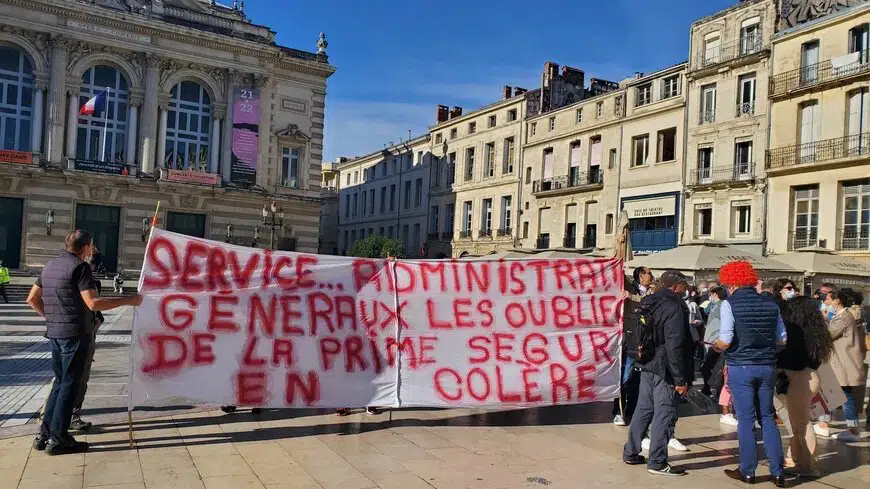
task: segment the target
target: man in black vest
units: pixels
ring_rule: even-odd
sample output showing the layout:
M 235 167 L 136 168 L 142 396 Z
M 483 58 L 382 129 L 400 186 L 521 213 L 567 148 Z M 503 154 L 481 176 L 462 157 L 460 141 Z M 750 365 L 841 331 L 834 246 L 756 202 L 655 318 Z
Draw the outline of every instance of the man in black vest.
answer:
M 633 465 L 647 464 L 648 473 L 656 475 L 675 476 L 686 476 L 686 470 L 668 464 L 668 448 L 670 432 L 676 421 L 679 398 L 688 391 L 688 385 L 692 382 L 694 358 L 694 345 L 689 328 L 689 312 L 683 297 L 688 288 L 688 278 L 679 271 L 670 270 L 661 274 L 660 281 L 664 287 L 661 291 L 644 297 L 641 304 L 648 312 L 652 325 L 656 349 L 654 357 L 645 364 L 641 365 L 640 388 L 637 404 L 630 426 L 628 440 L 624 447 L 623 460 L 626 464 Z M 642 441 L 648 429 L 650 434 L 649 461 L 640 455 L 642 448 Z
M 729 289 L 729 296 L 720 307 L 720 327 L 719 338 L 714 345 L 717 350 L 725 352 L 728 384 L 738 421 L 739 469 L 725 470 L 727 477 L 754 485 L 757 465 L 757 444 L 754 427 L 758 409 L 760 414 L 764 448 L 769 461 L 769 468 L 773 482 L 778 487 L 785 487 L 783 469 L 784 459 L 781 438 L 775 419 L 774 399 L 776 379 L 777 345 L 786 343 L 786 330 L 776 301 L 762 295 L 757 291 L 758 275 L 748 262 L 729 262 L 720 269 L 720 282 Z
M 87 262 L 96 250 L 92 235 L 86 231 L 77 230 L 67 234 L 65 251 L 47 263 L 29 294 L 27 301 L 34 311 L 46 320 L 47 336 L 51 344 L 53 369 L 55 378 L 47 403 L 39 434 L 34 441 L 33 447 L 50 455 L 85 452 L 89 444 L 76 441 L 68 432 L 79 386 L 92 339 L 89 333 L 92 329 L 96 312 L 108 310 L 127 305 L 136 306 L 142 303 L 141 295 L 118 298 L 102 298 L 98 295 L 91 268 Z

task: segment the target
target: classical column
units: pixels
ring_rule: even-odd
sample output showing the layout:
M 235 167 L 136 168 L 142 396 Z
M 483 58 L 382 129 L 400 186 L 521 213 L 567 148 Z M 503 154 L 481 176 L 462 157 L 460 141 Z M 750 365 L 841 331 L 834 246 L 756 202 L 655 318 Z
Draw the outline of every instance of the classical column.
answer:
M 130 101 L 128 112 L 128 117 L 129 117 L 127 129 L 126 156 L 125 161 L 129 164 L 133 165 L 136 161 L 136 139 L 138 120 L 138 106 L 140 101 L 135 99 Z
M 43 117 L 43 103 L 45 86 L 41 83 L 37 82 L 34 93 L 32 112 L 31 127 L 31 152 L 42 154 Z
M 157 138 L 158 112 L 158 91 L 160 68 L 160 58 L 148 55 L 145 59 L 145 73 L 144 78 L 145 90 L 142 108 L 142 123 L 139 136 L 140 171 L 150 174 L 154 172 L 155 164 L 155 145 Z
M 221 120 L 225 115 L 225 109 L 219 108 L 213 109 L 212 126 L 208 171 L 215 174 L 219 173 L 220 160 L 219 162 L 220 154 Z
M 47 96 L 48 109 L 47 114 L 47 149 L 46 153 L 49 161 L 53 163 L 60 163 L 63 156 L 63 147 L 64 127 L 66 115 L 66 92 L 65 88 L 66 76 L 66 66 L 68 62 L 68 41 L 62 37 L 58 36 L 50 39 L 51 50 L 51 64 L 50 83 Z
M 267 75 L 254 75 L 254 85 L 259 91 L 259 143 L 256 173 L 256 184 L 262 187 L 266 187 L 268 183 L 268 176 L 267 167 L 269 160 L 270 126 L 271 115 L 270 111 L 271 107 L 269 100 L 271 100 L 270 83 L 271 80 Z
M 244 75 L 236 71 L 232 71 L 228 73 L 225 91 L 225 97 L 227 105 L 227 113 L 223 124 L 222 139 L 222 143 L 220 151 L 220 165 L 222 180 L 226 182 L 230 182 L 231 166 L 232 134 L 233 116 L 233 91 L 236 86 L 240 86 L 244 81 Z
M 159 113 L 159 122 L 157 130 L 157 149 L 156 156 L 157 168 L 163 168 L 164 164 L 166 149 L 166 133 L 168 114 L 168 103 L 160 106 Z
M 66 140 L 66 158 L 76 158 L 77 123 L 79 107 L 79 97 L 78 90 L 69 89 L 69 106 L 67 111 Z

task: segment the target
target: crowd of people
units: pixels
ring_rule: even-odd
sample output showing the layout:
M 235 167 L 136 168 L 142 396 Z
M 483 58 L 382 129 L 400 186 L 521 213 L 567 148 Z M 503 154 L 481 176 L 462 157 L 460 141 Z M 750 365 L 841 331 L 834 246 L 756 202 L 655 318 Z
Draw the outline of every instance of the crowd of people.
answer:
M 859 292 L 824 283 L 812 296 L 802 295 L 791 279 L 762 280 L 748 262 L 730 262 L 721 268 L 718 280 L 690 285 L 690 279 L 678 271 L 665 271 L 657 280 L 649 269 L 639 266 L 626 281 L 626 329 L 621 398 L 614 400 L 614 425 L 629 426 L 628 438 L 623 450 L 623 461 L 630 465 L 645 465 L 652 475 L 685 476 L 686 470 L 668 463 L 668 449 L 687 450 L 675 437 L 678 404 L 685 399 L 699 372 L 699 393 L 717 401 L 722 410 L 720 423 L 737 427 L 739 467 L 725 470 L 727 477 L 754 484 L 757 465 L 756 430 L 761 432 L 772 481 L 778 487 L 785 487 L 787 474 L 804 475 L 815 473 L 816 437 L 832 437 L 841 442 L 859 442 L 861 434 L 859 418 L 866 394 L 867 376 L 866 355 L 870 339 L 867 321 L 862 312 L 863 296 Z M 830 368 L 847 401 L 841 406 L 847 429 L 832 434 L 830 411 L 813 419 L 813 405 L 821 387 L 819 370 Z M 785 454 L 778 426 L 786 422 L 793 435 Z M 646 334 L 655 352 L 644 357 L 638 353 Z M 866 430 L 870 431 L 870 406 L 865 415 Z M 778 416 L 775 398 L 784 409 Z

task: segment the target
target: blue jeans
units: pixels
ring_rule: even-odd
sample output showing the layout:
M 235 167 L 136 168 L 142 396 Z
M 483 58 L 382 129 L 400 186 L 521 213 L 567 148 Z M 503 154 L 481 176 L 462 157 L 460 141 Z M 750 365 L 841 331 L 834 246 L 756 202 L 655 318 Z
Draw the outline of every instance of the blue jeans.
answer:
M 52 364 L 55 377 L 51 392 L 47 401 L 43 421 L 40 428 L 40 436 L 44 438 L 51 438 L 59 442 L 67 442 L 70 437 L 68 433 L 72 414 L 75 405 L 80 378 L 84 367 L 89 345 L 89 337 L 85 336 L 66 339 L 49 339 L 52 350 Z
M 857 428 L 859 424 L 859 417 L 860 405 L 863 401 L 865 387 L 861 386 L 843 386 L 841 388 L 846 398 L 846 402 L 842 406 L 845 420 L 848 428 Z M 819 417 L 819 421 L 830 422 L 832 418 L 831 414 L 827 414 Z M 870 413 L 870 406 L 868 406 L 868 413 Z
M 744 476 L 754 476 L 758 464 L 757 443 L 754 428 L 754 424 L 758 416 L 756 405 L 760 413 L 760 421 L 765 452 L 769 461 L 771 476 L 779 476 L 783 474 L 784 455 L 779 431 L 775 419 L 775 409 L 773 403 L 776 379 L 776 368 L 772 365 L 760 365 L 736 366 L 728 365 L 728 385 L 732 395 L 732 402 L 738 421 L 738 435 L 740 470 Z

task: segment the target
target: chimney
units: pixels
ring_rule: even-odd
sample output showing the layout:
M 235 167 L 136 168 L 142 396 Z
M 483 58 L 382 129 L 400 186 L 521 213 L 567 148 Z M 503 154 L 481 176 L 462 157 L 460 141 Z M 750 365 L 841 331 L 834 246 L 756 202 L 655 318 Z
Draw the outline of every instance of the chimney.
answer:
M 644 73 L 642 72 L 636 72 L 635 75 L 635 79 L 639 79 L 643 77 L 644 75 Z
M 449 111 L 448 106 L 442 105 L 437 105 L 436 112 L 436 123 L 440 123 L 448 120 L 449 115 Z
M 572 67 L 567 66 L 563 66 L 561 74 L 562 80 L 566 83 L 572 86 L 580 88 L 584 87 L 585 79 L 585 75 L 583 71 Z
M 503 99 L 506 99 L 511 98 L 512 91 L 512 87 L 510 86 L 504 86 L 503 89 Z
M 519 87 L 515 87 L 514 90 L 514 96 L 517 96 L 523 94 L 527 92 L 527 89 Z
M 451 119 L 457 118 L 462 115 L 462 111 L 463 111 L 462 107 L 455 106 L 450 110 L 449 117 Z
M 559 64 L 549 61 L 545 63 L 544 73 L 544 77 L 546 81 L 550 81 L 554 79 L 558 76 Z

